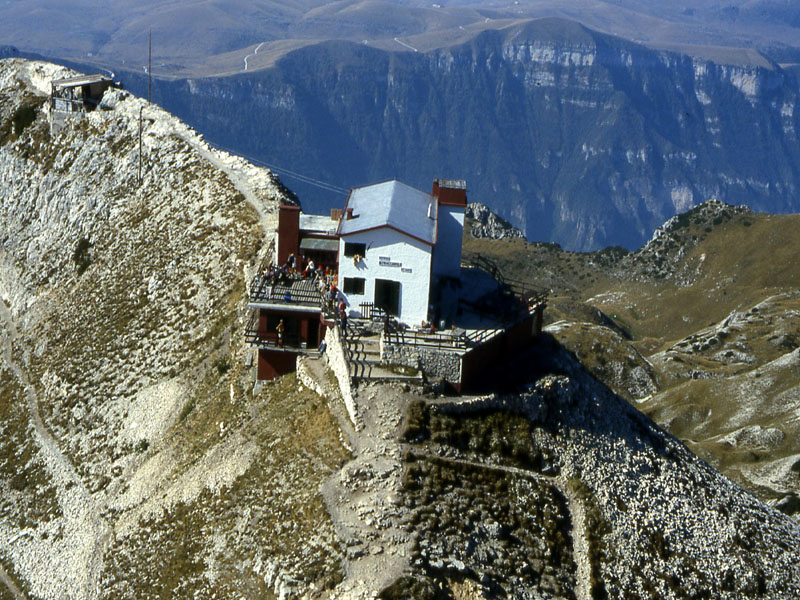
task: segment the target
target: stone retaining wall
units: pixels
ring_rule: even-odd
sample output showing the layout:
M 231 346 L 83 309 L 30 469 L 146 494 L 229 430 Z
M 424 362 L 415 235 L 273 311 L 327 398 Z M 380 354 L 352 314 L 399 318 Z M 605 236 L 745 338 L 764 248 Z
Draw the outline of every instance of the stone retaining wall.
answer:
M 312 390 L 320 396 L 325 397 L 327 396 L 323 387 L 309 370 L 306 363 L 307 357 L 298 354 L 296 362 L 296 374 L 300 382 L 307 387 Z
M 340 391 L 349 415 L 352 422 L 357 431 L 361 429 L 362 425 L 357 411 L 357 407 L 353 396 L 348 362 L 345 357 L 345 353 L 338 326 L 332 326 L 327 329 L 325 337 L 326 348 L 325 353 L 327 357 L 329 366 L 338 380 Z
M 428 348 L 396 344 L 386 344 L 381 336 L 380 353 L 381 361 L 386 364 L 402 365 L 420 370 L 430 377 L 439 377 L 450 383 L 461 384 L 461 353 Z

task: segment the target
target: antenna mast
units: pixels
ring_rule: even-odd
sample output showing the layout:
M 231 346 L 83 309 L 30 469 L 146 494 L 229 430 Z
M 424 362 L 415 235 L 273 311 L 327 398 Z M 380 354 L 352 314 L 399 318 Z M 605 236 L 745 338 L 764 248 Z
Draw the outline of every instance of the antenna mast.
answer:
M 142 108 L 140 105 L 139 118 L 139 146 L 138 183 L 140 187 L 142 183 Z
M 152 103 L 151 102 L 151 82 L 152 60 L 152 30 L 150 30 L 149 35 L 149 44 L 148 67 L 148 104 Z

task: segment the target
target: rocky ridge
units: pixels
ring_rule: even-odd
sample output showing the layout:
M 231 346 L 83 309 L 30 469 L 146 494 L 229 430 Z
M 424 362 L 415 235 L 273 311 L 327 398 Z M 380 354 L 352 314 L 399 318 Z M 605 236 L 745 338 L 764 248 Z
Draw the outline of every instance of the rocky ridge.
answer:
M 0 562 L 26 596 L 45 598 L 139 597 L 145 593 L 180 594 L 203 589 L 247 589 L 260 571 L 259 588 L 290 588 L 293 579 L 336 579 L 339 551 L 315 485 L 345 456 L 333 424 L 312 414 L 318 398 L 296 386 L 268 389 L 254 397 L 242 334 L 244 288 L 274 230 L 277 204 L 286 197 L 273 174 L 208 147 L 199 135 L 173 116 L 122 90 L 108 90 L 98 110 L 69 120 L 59 132 L 50 131 L 44 99 L 51 80 L 69 74 L 62 68 L 42 63 L 8 60 L 0 61 L 0 292 L 2 299 L 0 406 Z M 279 430 L 315 428 L 316 445 L 299 456 Z M 260 497 L 246 521 L 229 499 Z M 300 477 L 304 483 L 264 492 L 266 482 Z M 140 110 L 143 117 L 143 179 L 138 183 Z M 314 523 L 302 549 L 286 541 Z M 249 566 L 240 576 L 230 569 L 231 560 Z M 269 528 L 271 546 L 255 542 Z M 270 451 L 293 457 L 290 461 L 276 460 Z M 296 503 L 305 507 L 301 515 L 287 509 Z M 284 515 L 276 532 L 273 515 Z M 280 412 L 289 400 L 294 410 Z
M 792 597 L 798 593 L 797 523 L 762 504 L 688 451 L 686 447 L 591 377 L 575 359 L 554 343 L 543 342 L 534 359 L 543 372 L 561 371 L 535 380 L 522 393 L 453 400 L 430 400 L 412 407 L 405 435 L 409 450 L 404 503 L 412 509 L 411 524 L 419 527 L 412 564 L 419 578 L 416 589 L 471 589 L 470 598 L 498 595 L 519 598 L 561 597 L 574 598 L 677 598 L 695 594 L 718 598 Z M 411 582 L 401 581 L 394 590 L 413 588 Z
M 478 238 L 496 239 L 513 238 L 520 238 L 524 237 L 521 231 L 491 211 L 485 204 L 478 202 L 468 202 L 465 212 L 465 216 L 468 220 L 467 225 L 472 236 Z
M 506 275 L 552 288 L 548 303 L 549 329 L 595 376 L 644 410 L 705 460 L 763 500 L 796 517 L 800 510 L 799 452 L 796 431 L 800 409 L 797 374 L 791 369 L 796 360 L 798 316 L 797 277 L 797 215 L 769 215 L 711 200 L 668 220 L 645 246 L 633 252 L 618 247 L 587 254 L 567 252 L 558 247 L 512 241 L 493 244 L 467 239 L 464 246 L 497 262 Z
M 641 248 L 634 252 L 617 255 L 620 259 L 616 267 L 615 271 L 621 279 L 628 279 L 632 276 L 655 279 L 669 279 L 682 287 L 692 286 L 700 275 L 703 257 L 696 261 L 684 261 L 685 256 L 717 226 L 732 220 L 747 222 L 747 216 L 753 213 L 745 206 L 732 206 L 712 198 L 694 208 L 672 217 L 654 232 L 652 238 Z

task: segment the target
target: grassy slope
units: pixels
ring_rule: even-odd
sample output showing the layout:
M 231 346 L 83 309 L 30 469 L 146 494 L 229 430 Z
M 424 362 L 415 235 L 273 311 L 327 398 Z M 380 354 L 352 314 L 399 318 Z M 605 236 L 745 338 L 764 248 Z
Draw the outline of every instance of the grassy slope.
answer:
M 680 219 L 663 241 L 628 255 L 608 250 L 590 254 L 570 253 L 548 244 L 526 244 L 520 240 L 500 241 L 465 239 L 465 253 L 481 253 L 494 259 L 506 274 L 552 290 L 547 321 L 589 322 L 593 325 L 562 325 L 555 334 L 596 376 L 630 399 L 631 381 L 608 368 L 609 363 L 623 365 L 638 352 L 652 362 L 659 391 L 641 407 L 677 436 L 694 441 L 692 448 L 738 482 L 767 500 L 800 489 L 800 481 L 790 468 L 800 451 L 796 429 L 798 370 L 788 365 L 767 365 L 794 349 L 800 301 L 791 293 L 761 306 L 761 318 L 751 309 L 769 297 L 794 291 L 800 278 L 800 241 L 797 237 L 800 215 L 769 215 L 725 210 L 721 218 L 695 210 Z M 735 446 L 719 439 L 751 425 L 780 430 L 781 442 L 742 442 Z M 734 311 L 749 315 L 710 344 L 721 323 Z M 630 340 L 603 325 L 604 315 L 613 319 L 614 325 L 630 335 Z

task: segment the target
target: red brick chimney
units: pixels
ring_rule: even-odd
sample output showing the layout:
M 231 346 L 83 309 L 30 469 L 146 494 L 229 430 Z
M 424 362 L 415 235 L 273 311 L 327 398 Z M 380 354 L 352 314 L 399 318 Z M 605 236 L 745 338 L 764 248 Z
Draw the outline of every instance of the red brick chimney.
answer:
M 438 178 L 433 181 L 433 187 L 432 196 L 436 198 L 439 206 L 444 205 L 466 207 L 467 200 L 466 187 L 466 182 L 462 180 L 444 179 Z
M 289 253 L 299 254 L 299 219 L 301 208 L 297 206 L 282 204 L 279 208 L 278 227 L 277 231 L 278 235 L 277 252 L 277 265 L 284 265 L 288 260 Z

